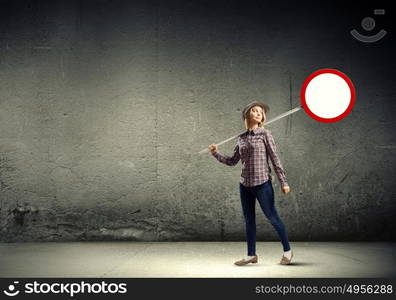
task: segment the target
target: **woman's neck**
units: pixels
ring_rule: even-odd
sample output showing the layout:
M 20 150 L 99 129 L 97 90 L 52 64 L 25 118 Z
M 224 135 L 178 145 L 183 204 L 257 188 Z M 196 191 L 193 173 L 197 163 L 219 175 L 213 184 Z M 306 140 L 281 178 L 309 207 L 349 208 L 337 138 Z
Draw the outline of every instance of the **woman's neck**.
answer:
M 250 125 L 248 126 L 248 130 L 255 130 L 258 126 L 258 125 L 256 122 L 254 125 Z

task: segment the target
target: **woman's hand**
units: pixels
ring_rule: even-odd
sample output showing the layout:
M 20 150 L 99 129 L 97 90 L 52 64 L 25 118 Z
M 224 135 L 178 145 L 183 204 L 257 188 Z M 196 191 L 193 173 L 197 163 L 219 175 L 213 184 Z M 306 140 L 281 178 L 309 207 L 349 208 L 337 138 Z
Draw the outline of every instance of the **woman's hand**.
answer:
M 213 153 L 217 151 L 217 145 L 216 144 L 212 144 L 208 146 L 209 150 Z
M 290 188 L 287 184 L 286 186 L 284 186 L 281 188 L 283 193 L 286 194 L 288 194 L 290 192 Z

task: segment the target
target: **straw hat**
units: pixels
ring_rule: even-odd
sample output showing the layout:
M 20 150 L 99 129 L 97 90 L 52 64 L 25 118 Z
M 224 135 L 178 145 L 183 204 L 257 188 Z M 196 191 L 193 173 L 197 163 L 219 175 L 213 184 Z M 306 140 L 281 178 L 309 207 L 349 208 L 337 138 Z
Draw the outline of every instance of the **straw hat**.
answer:
M 269 106 L 266 104 L 261 102 L 255 101 L 246 105 L 242 112 L 242 119 L 245 120 L 247 116 L 247 111 L 248 113 L 249 109 L 255 106 L 260 106 L 266 114 L 269 110 Z

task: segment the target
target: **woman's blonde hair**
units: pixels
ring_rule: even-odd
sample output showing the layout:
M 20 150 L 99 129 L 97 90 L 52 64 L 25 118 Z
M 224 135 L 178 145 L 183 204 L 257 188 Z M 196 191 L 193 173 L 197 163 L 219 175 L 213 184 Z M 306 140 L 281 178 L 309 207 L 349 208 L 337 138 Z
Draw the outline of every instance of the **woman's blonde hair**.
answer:
M 250 110 L 254 107 L 256 106 L 254 106 L 252 107 L 246 112 L 246 116 L 244 120 L 244 124 L 246 129 L 248 129 L 249 128 L 248 123 L 250 120 Z M 265 110 L 260 106 L 258 106 L 262 108 L 263 119 L 262 120 L 258 125 L 258 127 L 264 127 L 264 125 L 266 121 L 266 117 Z

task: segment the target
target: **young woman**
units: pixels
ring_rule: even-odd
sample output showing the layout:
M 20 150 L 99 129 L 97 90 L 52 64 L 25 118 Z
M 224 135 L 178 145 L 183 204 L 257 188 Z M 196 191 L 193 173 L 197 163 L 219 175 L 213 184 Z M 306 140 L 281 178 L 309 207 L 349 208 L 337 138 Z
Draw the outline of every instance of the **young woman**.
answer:
M 242 162 L 242 171 L 239 184 L 240 196 L 246 227 L 247 251 L 247 257 L 235 262 L 235 265 L 242 266 L 251 263 L 258 263 L 258 258 L 256 251 L 256 234 L 255 211 L 255 203 L 257 198 L 263 212 L 278 234 L 283 247 L 283 253 L 280 264 L 290 264 L 293 254 L 290 248 L 285 226 L 279 217 L 274 204 L 274 192 L 272 184 L 271 169 L 268 160 L 268 156 L 271 160 L 274 168 L 281 185 L 282 193 L 287 194 L 291 191 L 286 179 L 285 173 L 277 152 L 275 143 L 271 132 L 263 127 L 266 120 L 266 114 L 269 110 L 269 105 L 255 101 L 246 106 L 242 112 L 242 116 L 247 130 L 238 137 L 238 142 L 234 149 L 233 155 L 230 157 L 217 152 L 217 144 L 212 144 L 208 147 L 214 157 L 220 162 L 232 167 L 237 164 L 240 159 Z

